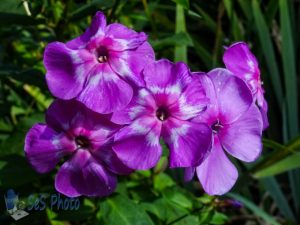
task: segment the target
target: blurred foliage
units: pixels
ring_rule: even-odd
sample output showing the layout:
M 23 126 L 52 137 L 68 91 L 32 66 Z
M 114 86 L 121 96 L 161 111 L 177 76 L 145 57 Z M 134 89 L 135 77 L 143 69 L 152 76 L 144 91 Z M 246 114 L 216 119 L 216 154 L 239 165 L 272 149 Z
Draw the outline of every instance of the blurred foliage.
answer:
M 176 0 L 30 0 L 0 0 L 0 195 L 4 195 L 7 189 L 12 188 L 25 200 L 31 193 L 55 193 L 53 186 L 55 171 L 49 174 L 40 175 L 33 171 L 24 158 L 23 145 L 26 132 L 35 123 L 44 121 L 43 114 L 53 99 L 47 89 L 44 78 L 45 72 L 42 60 L 45 46 L 52 41 L 67 41 L 81 34 L 89 24 L 96 11 L 101 10 L 105 12 L 109 22 L 117 21 L 137 30 L 146 32 L 155 51 L 157 59 L 164 57 L 171 60 L 187 62 L 193 71 L 207 71 L 222 64 L 222 56 L 224 47 L 236 41 L 245 41 L 249 44 L 259 60 L 269 106 L 270 127 L 265 133 L 263 155 L 257 163 L 249 164 L 235 162 L 240 174 L 239 180 L 230 194 L 223 197 L 211 197 L 204 194 L 196 178 L 193 182 L 184 183 L 182 171 L 166 169 L 166 157 L 163 158 L 157 167 L 149 171 L 136 172 L 128 177 L 120 177 L 117 191 L 111 196 L 101 199 L 80 198 L 81 205 L 79 211 L 64 211 L 48 208 L 42 211 L 31 211 L 30 215 L 15 223 L 6 213 L 4 199 L 0 201 L 0 224 L 45 224 L 58 225 L 73 224 L 146 225 L 151 224 L 168 225 L 223 224 L 300 224 L 300 161 L 299 152 L 300 146 L 299 127 L 299 81 L 300 65 L 299 61 L 300 31 L 300 2 L 289 0 L 210 0 L 198 1 Z M 244 204 L 242 209 L 235 209 L 233 198 Z

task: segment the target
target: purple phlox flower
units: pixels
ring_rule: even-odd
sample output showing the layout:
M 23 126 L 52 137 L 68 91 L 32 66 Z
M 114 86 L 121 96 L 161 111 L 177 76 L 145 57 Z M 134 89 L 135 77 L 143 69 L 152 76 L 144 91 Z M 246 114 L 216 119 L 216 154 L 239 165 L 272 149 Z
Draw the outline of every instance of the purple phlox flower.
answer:
M 261 152 L 262 148 L 261 138 L 262 132 L 262 121 L 258 107 L 253 102 L 251 91 L 247 86 L 244 81 L 237 77 L 233 76 L 231 72 L 225 69 L 214 69 L 206 75 L 200 74 L 199 79 L 205 89 L 207 96 L 211 99 L 206 111 L 196 117 L 195 121 L 204 122 L 210 126 L 213 132 L 213 141 L 212 148 L 210 153 L 202 164 L 196 168 L 190 168 L 186 169 L 185 179 L 187 180 L 192 178 L 195 171 L 201 184 L 206 192 L 211 195 L 221 195 L 227 192 L 232 188 L 236 181 L 238 176 L 238 171 L 228 158 L 226 153 L 240 160 L 247 162 L 251 162 L 257 159 Z
M 74 100 L 65 101 L 61 100 L 56 100 L 50 106 L 46 114 L 46 124 L 36 124 L 28 131 L 25 141 L 25 153 L 28 160 L 35 170 L 41 173 L 46 173 L 54 169 L 59 162 L 63 159 L 67 159 L 60 168 L 55 178 L 55 186 L 56 190 L 67 196 L 72 197 L 83 195 L 92 197 L 97 196 L 105 196 L 111 194 L 114 190 L 117 183 L 116 174 L 129 174 L 131 171 L 119 161 L 112 149 L 113 134 L 121 127 L 110 122 L 106 116 L 98 114 L 88 109 L 81 103 Z
M 226 49 L 223 57 L 223 61 L 227 69 L 237 76 L 245 81 L 251 90 L 253 96 L 253 100 L 256 102 L 260 109 L 263 122 L 263 129 L 266 129 L 269 125 L 268 119 L 267 115 L 268 107 L 267 103 L 264 97 L 264 90 L 262 86 L 263 84 L 260 77 L 260 71 L 258 63 L 255 57 L 250 50 L 247 44 L 243 42 L 236 42 Z
M 75 98 L 94 111 L 106 114 L 124 108 L 131 100 L 133 93 L 132 87 L 141 84 L 140 72 L 144 68 L 145 64 L 154 60 L 154 53 L 152 48 L 147 41 L 147 37 L 144 32 L 138 33 L 121 24 L 115 23 L 108 25 L 106 23 L 106 19 L 103 13 L 97 12 L 90 27 L 80 36 L 66 43 L 56 42 L 51 43 L 46 47 L 44 55 L 44 63 L 47 71 L 46 80 L 51 93 L 58 98 L 66 100 Z
M 202 162 L 211 146 L 211 130 L 206 124 L 190 121 L 205 109 L 208 102 L 200 82 L 196 82 L 186 65 L 181 62 L 174 64 L 164 59 L 147 65 L 143 72 L 143 76 L 146 86 L 139 89 L 129 105 L 126 109 L 113 114 L 112 119 L 115 123 L 124 124 L 129 124 L 120 130 L 115 136 L 115 143 L 113 148 L 118 157 L 124 164 L 133 169 L 148 169 L 156 165 L 162 153 L 160 142 L 161 137 L 170 149 L 169 159 L 170 167 L 187 167 L 192 165 L 197 166 Z

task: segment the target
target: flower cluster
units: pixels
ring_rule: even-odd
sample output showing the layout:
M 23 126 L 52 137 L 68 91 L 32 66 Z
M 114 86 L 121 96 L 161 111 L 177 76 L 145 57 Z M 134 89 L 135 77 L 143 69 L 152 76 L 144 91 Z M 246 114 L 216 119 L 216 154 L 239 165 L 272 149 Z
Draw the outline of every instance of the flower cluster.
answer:
M 191 72 L 187 65 L 181 62 L 173 63 L 165 59 L 155 60 L 153 49 L 147 41 L 147 34 L 137 32 L 117 23 L 107 25 L 105 15 L 99 11 L 93 19 L 90 27 L 80 36 L 64 44 L 59 42 L 50 43 L 45 49 L 44 62 L 47 71 L 46 80 L 50 91 L 57 99 L 50 106 L 46 113 L 46 124 L 35 124 L 28 132 L 25 141 L 25 154 L 30 164 L 40 173 L 46 173 L 61 165 L 55 177 L 55 189 L 70 198 L 82 195 L 93 197 L 110 195 L 117 186 L 117 176 L 130 174 L 133 170 L 143 170 L 153 168 L 158 162 L 162 153 L 161 140 L 169 147 L 169 168 L 185 168 L 186 181 L 191 179 L 196 172 L 204 190 L 210 195 L 220 195 L 229 191 L 237 180 L 238 171 L 225 154 L 227 154 L 246 162 L 254 161 L 260 154 L 262 147 L 261 138 L 263 130 L 268 126 L 267 113 L 267 104 L 265 100 L 257 61 L 245 43 L 236 43 L 226 49 L 223 60 L 226 68 L 217 68 L 207 73 Z

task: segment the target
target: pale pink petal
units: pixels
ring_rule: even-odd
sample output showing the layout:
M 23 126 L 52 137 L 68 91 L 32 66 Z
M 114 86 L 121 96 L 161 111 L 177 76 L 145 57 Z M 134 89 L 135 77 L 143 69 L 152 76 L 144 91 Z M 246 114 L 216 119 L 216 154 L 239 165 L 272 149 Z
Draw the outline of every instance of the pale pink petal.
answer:
M 234 165 L 230 161 L 225 154 L 219 141 L 217 136 L 215 136 L 213 146 L 211 152 L 206 159 L 201 165 L 196 168 L 197 175 L 200 182 L 202 186 L 206 193 L 210 195 L 223 195 L 231 189 L 235 183 L 238 177 L 238 172 Z
M 260 112 L 256 106 L 252 105 L 246 113 L 232 124 L 226 125 L 221 129 L 219 134 L 220 140 L 223 146 L 226 150 L 229 153 L 233 156 L 243 161 L 247 162 L 251 162 L 257 159 L 261 153 L 262 149 L 262 142 L 261 138 L 262 132 L 262 121 Z
M 235 121 L 247 111 L 251 105 L 253 100 L 251 91 L 250 90 L 244 81 L 239 78 L 235 76 L 227 70 L 218 68 L 213 70 L 208 73 L 208 75 L 212 80 L 214 86 L 218 101 L 219 109 L 219 116 L 223 124 L 229 124 Z

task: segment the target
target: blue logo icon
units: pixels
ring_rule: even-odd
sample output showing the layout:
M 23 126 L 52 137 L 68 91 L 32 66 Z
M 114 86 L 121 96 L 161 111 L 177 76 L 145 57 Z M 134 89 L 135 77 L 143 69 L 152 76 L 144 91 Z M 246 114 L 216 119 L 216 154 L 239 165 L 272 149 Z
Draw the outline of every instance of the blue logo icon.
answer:
M 7 193 L 5 197 L 6 207 L 9 214 L 11 214 L 16 211 L 17 211 L 17 208 L 18 196 L 14 191 L 13 189 L 9 189 L 7 192 Z
M 6 207 L 7 211 L 13 219 L 17 221 L 18 220 L 30 214 L 23 210 L 18 208 L 19 198 L 18 196 L 13 189 L 9 189 L 6 195 L 4 195 L 5 203 L 6 203 Z

